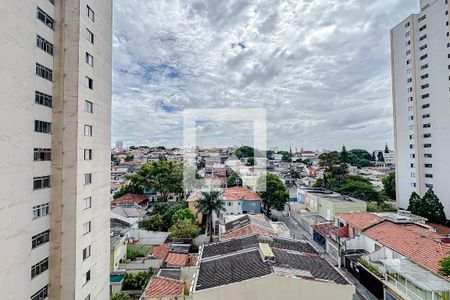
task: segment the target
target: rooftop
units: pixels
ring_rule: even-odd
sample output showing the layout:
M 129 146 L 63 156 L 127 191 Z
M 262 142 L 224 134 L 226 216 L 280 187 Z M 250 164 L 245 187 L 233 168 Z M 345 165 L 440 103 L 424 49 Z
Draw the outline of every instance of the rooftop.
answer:
M 184 293 L 184 282 L 182 281 L 164 277 L 156 276 L 149 282 L 144 292 L 145 297 L 154 298 L 166 297 L 173 296 L 182 296 Z
M 450 245 L 439 242 L 434 239 L 435 235 L 429 235 L 425 234 L 426 229 L 421 230 L 417 228 L 414 229 L 410 226 L 405 226 L 386 221 L 370 228 L 365 231 L 364 234 L 383 245 L 404 256 L 409 258 L 412 261 L 430 271 L 439 274 L 439 261 L 446 256 L 450 249 Z
M 131 194 L 127 194 L 125 195 L 120 197 L 113 200 L 112 201 L 111 203 L 115 205 L 126 204 L 131 204 L 129 205 L 135 204 L 139 204 L 147 201 L 148 199 L 149 198 L 145 195 Z
M 249 189 L 242 187 L 234 187 L 232 188 L 228 188 L 224 189 L 223 198 L 226 201 L 247 200 L 245 201 L 260 201 L 262 200 L 260 196 L 255 192 Z
M 171 248 L 171 244 L 169 243 L 164 243 L 166 244 L 157 245 L 152 247 L 150 251 L 151 254 L 157 259 L 165 259 L 169 252 Z
M 351 213 L 340 213 L 336 214 L 336 217 L 341 220 L 350 225 L 361 230 L 364 230 L 374 225 L 384 221 L 385 219 L 372 213 L 368 212 L 353 212 Z

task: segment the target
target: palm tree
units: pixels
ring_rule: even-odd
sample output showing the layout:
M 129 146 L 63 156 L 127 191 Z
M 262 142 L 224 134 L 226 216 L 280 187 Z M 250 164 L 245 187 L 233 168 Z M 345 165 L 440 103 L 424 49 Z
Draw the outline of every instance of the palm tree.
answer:
M 220 212 L 225 210 L 224 206 L 224 202 L 221 197 L 222 193 L 219 191 L 211 191 L 209 192 L 202 192 L 202 196 L 199 201 L 196 207 L 199 211 L 207 216 L 207 221 L 210 239 L 210 243 L 212 242 L 213 222 L 212 218 L 214 212 L 219 216 Z

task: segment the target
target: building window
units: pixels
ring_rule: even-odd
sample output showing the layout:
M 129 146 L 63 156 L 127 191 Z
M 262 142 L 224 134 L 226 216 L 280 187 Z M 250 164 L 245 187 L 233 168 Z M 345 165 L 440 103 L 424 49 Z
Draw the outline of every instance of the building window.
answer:
M 426 185 L 425 183 L 426 188 L 433 188 L 433 184 L 431 184 L 427 183 Z
M 40 177 L 34 177 L 33 180 L 33 190 L 36 190 L 50 187 L 50 176 L 42 176 Z
M 408 28 L 410 24 L 411 23 L 407 22 L 405 24 L 405 28 Z
M 91 66 L 93 67 L 94 65 L 94 60 L 93 56 L 86 52 L 86 63 Z
M 90 89 L 92 90 L 93 88 L 93 79 L 92 79 L 87 76 L 85 77 L 86 79 L 86 86 Z
M 87 136 L 92 136 L 92 126 L 90 125 L 84 125 L 84 135 Z
M 431 148 L 432 145 L 428 143 L 429 144 L 424 144 L 424 148 Z
M 424 25 L 420 27 L 419 30 L 420 31 L 422 31 L 426 29 L 427 27 L 428 26 Z
M 424 154 L 424 157 L 427 158 L 432 158 L 432 154 Z
M 89 246 L 83 249 L 83 261 L 90 257 L 91 255 L 91 245 L 89 245 Z
M 50 81 L 52 81 L 52 70 L 38 63 L 36 63 L 36 75 L 42 78 L 46 79 Z
M 87 209 L 91 208 L 92 204 L 92 198 L 90 197 L 86 197 L 88 198 L 84 198 L 83 203 L 83 209 Z
M 425 115 L 424 113 L 423 118 L 430 118 L 430 114 L 428 113 L 426 114 Z
M 52 96 L 38 91 L 35 91 L 35 103 L 38 104 L 46 106 L 51 108 L 52 106 Z
M 423 109 L 431 107 L 430 106 L 430 105 L 428 102 L 427 104 L 423 104 L 422 107 Z
M 406 52 L 406 56 L 408 56 L 411 52 L 411 50 L 407 50 Z
M 91 233 L 91 221 L 84 223 L 83 226 L 83 235 L 85 235 L 89 233 L 90 231 Z
M 424 15 L 417 20 L 420 22 L 426 19 L 426 15 Z
M 411 83 L 412 82 L 412 78 L 408 78 L 407 81 L 407 83 Z
M 428 64 L 425 64 L 421 66 L 421 70 L 427 69 L 428 68 Z M 422 77 L 422 79 L 423 79 L 423 78 Z
M 36 41 L 36 46 L 49 54 L 53 56 L 53 44 L 48 41 L 42 37 L 38 35 L 37 34 Z
M 87 173 L 83 175 L 85 175 L 85 185 L 91 184 L 92 182 L 92 175 L 91 173 Z
M 423 85 L 422 84 L 421 89 L 429 88 L 429 84 L 428 83 Z
M 421 56 L 420 59 L 421 60 L 423 60 L 427 58 L 428 56 L 428 54 L 425 54 Z
M 431 133 L 426 133 L 428 134 L 424 134 L 423 137 L 426 138 L 431 138 Z
M 31 267 L 31 277 L 32 279 L 42 273 L 48 269 L 48 257 L 43 260 L 39 262 Z
M 423 124 L 423 128 L 430 128 L 431 126 L 431 124 L 429 123 L 425 124 Z
M 430 76 L 427 74 L 425 74 L 421 76 L 421 78 L 422 80 L 427 78 Z
M 93 103 L 89 101 L 85 100 L 85 111 L 89 113 L 93 113 Z
M 425 164 L 425 168 L 432 168 L 432 164 Z
M 410 32 L 409 31 L 405 33 L 405 38 L 410 36 Z
M 87 296 L 86 296 L 84 300 L 91 300 L 90 294 Z
M 40 205 L 34 206 L 33 207 L 33 220 L 37 219 L 44 216 L 49 215 L 49 203 L 45 203 Z
M 48 295 L 48 284 L 41 289 L 30 297 L 31 300 L 42 300 L 47 299 Z
M 92 160 L 92 149 L 84 149 L 84 160 Z
M 87 12 L 86 12 L 88 17 L 94 22 L 95 21 L 94 19 L 95 15 L 94 17 L 94 11 L 89 7 L 91 6 L 87 5 Z
M 86 39 L 93 44 L 94 44 L 94 35 L 90 30 L 86 28 Z
M 51 148 L 34 148 L 34 161 L 51 161 Z
M 433 174 L 427 173 L 425 174 L 425 178 L 433 178 Z
M 46 25 L 53 30 L 54 30 L 54 22 L 53 18 L 52 18 L 46 13 L 41 9 L 38 6 L 37 11 L 37 18 L 43 22 Z
M 32 249 L 33 249 L 39 246 L 48 242 L 49 240 L 49 230 L 47 230 L 34 236 L 32 236 Z
M 415 154 L 410 154 L 410 158 L 413 159 L 415 158 Z
M 49 122 L 42 121 L 38 120 L 35 120 L 35 124 L 34 129 L 35 132 L 51 134 L 52 130 L 52 124 Z
M 425 44 L 423 45 L 418 49 L 421 51 L 427 48 L 427 44 Z
M 421 41 L 427 38 L 427 34 L 424 35 L 419 38 L 419 41 Z
M 89 282 L 91 278 L 91 272 L 90 270 L 86 272 L 83 278 L 83 285 L 87 284 L 87 282 Z

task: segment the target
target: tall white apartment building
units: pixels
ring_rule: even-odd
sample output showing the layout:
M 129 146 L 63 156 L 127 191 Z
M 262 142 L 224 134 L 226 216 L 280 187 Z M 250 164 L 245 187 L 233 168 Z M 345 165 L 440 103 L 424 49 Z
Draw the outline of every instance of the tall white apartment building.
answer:
M 422 196 L 431 186 L 444 205 L 446 215 L 450 219 L 450 66 L 449 9 L 448 0 L 420 0 L 420 12 L 410 16 L 391 30 L 391 48 L 393 91 L 395 141 L 396 153 L 396 166 L 397 200 L 400 208 L 407 208 L 410 195 L 414 190 Z
M 3 16 L 0 20 L 0 87 L 3 92 L 0 102 L 0 250 L 2 260 L 0 267 L 0 298 L 13 300 L 72 299 L 109 299 L 109 236 L 111 81 L 112 25 L 112 0 L 2 0 L 0 6 Z

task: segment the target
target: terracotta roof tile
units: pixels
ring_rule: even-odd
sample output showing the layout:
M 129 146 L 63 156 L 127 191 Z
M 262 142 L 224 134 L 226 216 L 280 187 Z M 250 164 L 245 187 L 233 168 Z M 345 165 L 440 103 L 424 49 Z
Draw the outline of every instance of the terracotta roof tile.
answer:
M 364 230 L 372 226 L 385 220 L 385 219 L 374 214 L 369 212 L 354 212 L 352 213 L 342 213 L 336 214 L 337 217 L 353 227 L 357 228 L 361 230 Z
M 227 233 L 223 235 L 222 239 L 225 240 L 233 239 L 239 237 L 247 236 L 253 234 L 261 234 L 273 237 L 277 236 L 276 235 L 276 233 L 272 230 L 267 229 L 257 226 L 249 224 L 245 226 Z
M 153 254 L 156 259 L 165 259 L 169 252 L 171 248 L 171 244 L 169 243 L 164 243 L 166 244 L 157 245 L 151 248 L 150 252 Z
M 110 203 L 115 204 L 139 204 L 147 201 L 148 199 L 149 198 L 145 195 L 131 194 L 127 194 L 125 195 L 115 199 Z
M 165 263 L 169 265 L 176 266 L 188 266 L 189 264 L 189 255 L 185 253 L 177 253 L 169 252 L 165 260 Z
M 232 188 L 226 188 L 224 191 L 223 195 L 223 199 L 227 201 L 243 200 L 252 201 L 260 201 L 262 200 L 260 196 L 255 192 L 246 188 L 242 187 L 236 187 Z
M 171 296 L 179 296 L 184 294 L 184 285 L 183 281 L 163 277 L 155 276 L 149 283 L 144 293 L 145 297 L 154 298 L 166 297 Z
M 439 242 L 432 239 L 433 235 L 420 234 L 420 232 L 425 233 L 419 229 L 411 229 L 413 225 L 407 226 L 400 225 L 389 222 L 384 222 L 366 230 L 364 234 L 383 245 L 404 256 L 409 258 L 410 260 L 435 273 L 438 274 L 439 265 L 439 261 L 443 258 L 447 256 L 450 249 L 450 245 Z

